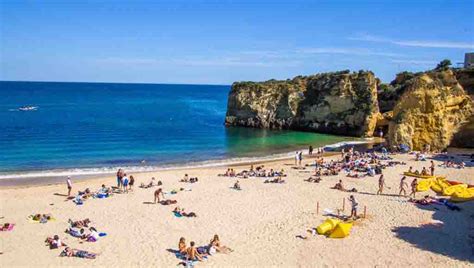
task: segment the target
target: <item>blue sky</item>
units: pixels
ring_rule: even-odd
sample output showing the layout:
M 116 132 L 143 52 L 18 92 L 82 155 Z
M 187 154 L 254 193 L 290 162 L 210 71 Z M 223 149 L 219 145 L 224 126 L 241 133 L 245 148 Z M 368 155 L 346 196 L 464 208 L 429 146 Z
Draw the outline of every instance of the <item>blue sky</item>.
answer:
M 405 70 L 416 71 L 430 69 L 445 57 L 455 62 L 462 62 L 466 51 L 474 51 L 474 0 L 342 1 L 178 1 L 12 1 L 0 0 L 0 80 L 60 81 L 229 84 L 234 81 L 251 80 L 284 79 L 298 75 L 347 69 L 353 70 L 370 69 L 384 81 L 391 81 L 395 74 Z

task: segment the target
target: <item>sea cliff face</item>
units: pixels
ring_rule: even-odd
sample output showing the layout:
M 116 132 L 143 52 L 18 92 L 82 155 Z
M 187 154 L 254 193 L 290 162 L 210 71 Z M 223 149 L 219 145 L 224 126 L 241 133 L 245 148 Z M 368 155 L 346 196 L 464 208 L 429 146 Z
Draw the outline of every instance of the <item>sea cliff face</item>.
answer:
M 271 80 L 264 82 L 238 82 L 233 84 L 228 101 L 228 107 L 225 122 L 227 126 L 239 126 L 259 128 L 300 130 L 361 137 L 372 137 L 376 128 L 383 128 L 386 133 L 387 142 L 391 145 L 406 144 L 418 151 L 428 144 L 435 150 L 441 150 L 449 146 L 452 141 L 467 147 L 474 141 L 472 122 L 472 101 L 457 79 L 472 90 L 474 72 L 467 70 L 453 72 L 450 68 L 417 73 L 402 72 L 389 84 L 383 84 L 369 71 L 352 72 L 345 71 L 297 77 L 283 81 Z
M 420 150 L 426 145 L 430 145 L 433 150 L 440 150 L 446 148 L 450 143 L 455 133 L 457 133 L 462 124 L 466 123 L 472 112 L 471 101 L 469 97 L 458 82 L 454 73 L 450 70 L 434 71 L 418 74 L 411 78 L 404 81 L 404 91 L 393 108 L 392 118 L 389 123 L 388 136 L 388 141 L 391 145 L 406 144 L 416 150 Z
M 298 76 L 291 80 L 281 81 L 272 80 L 258 83 L 254 82 L 244 82 L 234 83 L 229 95 L 226 125 L 276 129 L 290 129 L 355 136 L 371 136 L 374 130 L 379 112 L 377 98 L 377 80 L 372 72 L 364 72 L 352 73 L 346 71 L 331 73 L 326 73 L 309 76 Z

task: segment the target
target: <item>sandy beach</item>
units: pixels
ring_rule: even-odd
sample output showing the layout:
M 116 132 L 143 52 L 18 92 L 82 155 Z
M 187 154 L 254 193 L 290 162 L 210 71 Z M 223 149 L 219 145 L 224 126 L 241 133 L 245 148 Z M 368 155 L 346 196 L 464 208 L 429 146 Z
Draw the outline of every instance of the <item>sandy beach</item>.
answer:
M 89 199 L 81 207 L 65 199 L 67 189 L 65 183 L 57 185 L 0 189 L 1 223 L 8 222 L 17 224 L 12 232 L 0 232 L 0 262 L 3 267 L 22 266 L 143 266 L 174 267 L 180 262 L 170 250 L 177 250 L 179 237 L 185 237 L 187 242 L 194 240 L 198 246 L 207 245 L 214 234 L 219 234 L 222 243 L 235 251 L 229 254 L 217 254 L 196 265 L 201 266 L 276 266 L 285 267 L 356 266 L 472 267 L 474 260 L 472 244 L 469 235 L 474 215 L 474 202 L 459 203 L 462 211 L 452 211 L 443 206 L 421 208 L 407 202 L 407 198 L 396 196 L 401 175 L 410 165 L 417 169 L 429 166 L 429 162 L 414 161 L 414 155 L 393 155 L 394 159 L 407 162 L 407 166 L 397 166 L 384 169 L 385 182 L 391 189 L 386 189 L 386 195 L 376 196 L 378 176 L 359 179 L 346 177 L 343 171 L 338 176 L 324 177 L 320 184 L 305 182 L 313 168 L 302 170 L 292 169 L 293 160 L 282 160 L 263 163 L 266 169 L 285 169 L 288 174 L 285 184 L 265 184 L 263 178 L 240 179 L 242 190 L 236 191 L 230 188 L 237 179 L 216 176 L 226 170 L 222 167 L 179 170 L 171 170 L 163 172 L 134 174 L 136 181 L 133 191 L 127 194 L 117 194 L 105 199 Z M 330 189 L 341 178 L 347 188 L 357 187 L 358 193 L 354 194 L 361 207 L 360 212 L 367 207 L 367 217 L 355 223 L 349 237 L 342 239 L 332 239 L 321 236 L 310 236 L 306 230 L 317 226 L 327 218 L 321 214 L 324 209 L 338 210 L 342 208 L 342 200 L 351 194 Z M 183 187 L 190 190 L 166 195 L 168 199 L 176 199 L 179 206 L 197 214 L 196 218 L 175 217 L 172 212 L 175 205 L 165 206 L 153 203 L 153 193 L 157 188 L 142 189 L 137 187 L 141 183 L 149 183 L 151 176 L 163 181 L 162 187 L 166 192 Z M 108 234 L 95 243 L 83 242 L 65 233 L 68 219 L 78 220 L 90 217 L 93 227 Z M 44 243 L 46 237 L 58 234 L 65 243 L 74 248 L 82 249 L 101 254 L 94 260 L 59 257 L 60 249 L 50 250 Z M 436 174 L 467 183 L 474 184 L 474 166 L 463 169 L 437 168 Z M 73 192 L 87 188 L 97 189 L 103 184 L 116 186 L 116 177 L 111 176 L 98 179 L 74 182 Z M 56 220 L 45 224 L 33 223 L 27 220 L 27 216 L 34 213 L 52 213 Z M 199 182 L 192 184 L 179 182 L 185 173 L 199 178 Z M 248 169 L 248 165 L 234 168 L 238 171 Z M 309 235 L 308 240 L 299 239 L 297 235 Z M 304 158 L 303 165 L 312 162 L 311 158 Z M 429 224 L 441 220 L 444 225 Z M 345 214 L 351 213 L 346 202 Z M 320 207 L 318 215 L 316 209 L 317 201 Z M 341 156 L 331 156 L 335 160 Z

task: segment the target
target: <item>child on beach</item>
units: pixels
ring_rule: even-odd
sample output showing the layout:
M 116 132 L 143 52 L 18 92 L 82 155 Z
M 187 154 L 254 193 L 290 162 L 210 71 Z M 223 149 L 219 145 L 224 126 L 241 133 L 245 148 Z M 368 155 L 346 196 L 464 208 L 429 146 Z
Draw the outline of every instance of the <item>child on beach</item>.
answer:
M 356 218 L 357 216 L 357 212 L 358 204 L 355 199 L 353 195 L 351 195 L 348 199 L 351 203 L 351 213 L 350 218 Z
M 124 174 L 123 178 L 122 179 L 123 191 L 127 193 L 128 193 L 128 187 L 129 179 L 127 178 L 127 174 Z
M 238 180 L 237 180 L 234 185 L 233 188 L 237 190 L 241 190 L 241 188 Z

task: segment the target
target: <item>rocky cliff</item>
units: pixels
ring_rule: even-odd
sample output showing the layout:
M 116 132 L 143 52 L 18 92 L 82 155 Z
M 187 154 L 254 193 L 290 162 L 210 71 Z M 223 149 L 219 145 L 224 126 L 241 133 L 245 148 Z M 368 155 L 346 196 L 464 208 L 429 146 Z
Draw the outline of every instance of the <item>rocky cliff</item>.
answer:
M 467 123 L 462 126 L 456 134 L 455 134 L 451 143 L 451 146 L 458 147 L 470 148 L 474 148 L 474 113 L 472 113 Z M 459 83 L 470 96 L 471 98 L 471 103 L 474 108 L 474 68 L 467 69 L 463 68 L 461 69 L 456 69 L 455 72 L 456 77 Z
M 362 71 L 353 74 L 347 71 L 296 77 L 290 80 L 280 81 L 272 80 L 264 82 L 235 82 L 229 95 L 226 125 L 262 128 L 303 130 L 343 135 L 371 137 L 377 127 L 384 127 L 388 143 L 395 146 L 403 142 L 418 151 L 427 143 L 435 150 L 441 150 L 449 145 L 456 133 L 464 133 L 460 139 L 463 146 L 474 139 L 472 124 L 466 124 L 472 113 L 472 101 L 458 81 L 463 81 L 466 87 L 472 86 L 474 72 L 454 72 L 447 68 L 415 73 L 405 72 L 398 74 L 395 80 L 388 84 L 381 84 L 372 72 Z
M 234 83 L 228 99 L 228 107 L 226 119 L 226 125 L 277 129 L 290 129 L 356 136 L 369 136 L 373 134 L 379 112 L 377 98 L 377 80 L 372 72 L 363 72 L 352 73 L 346 71 L 331 73 L 326 73 L 309 76 L 298 76 L 291 80 L 281 81 L 272 80 L 264 82 L 244 82 Z

